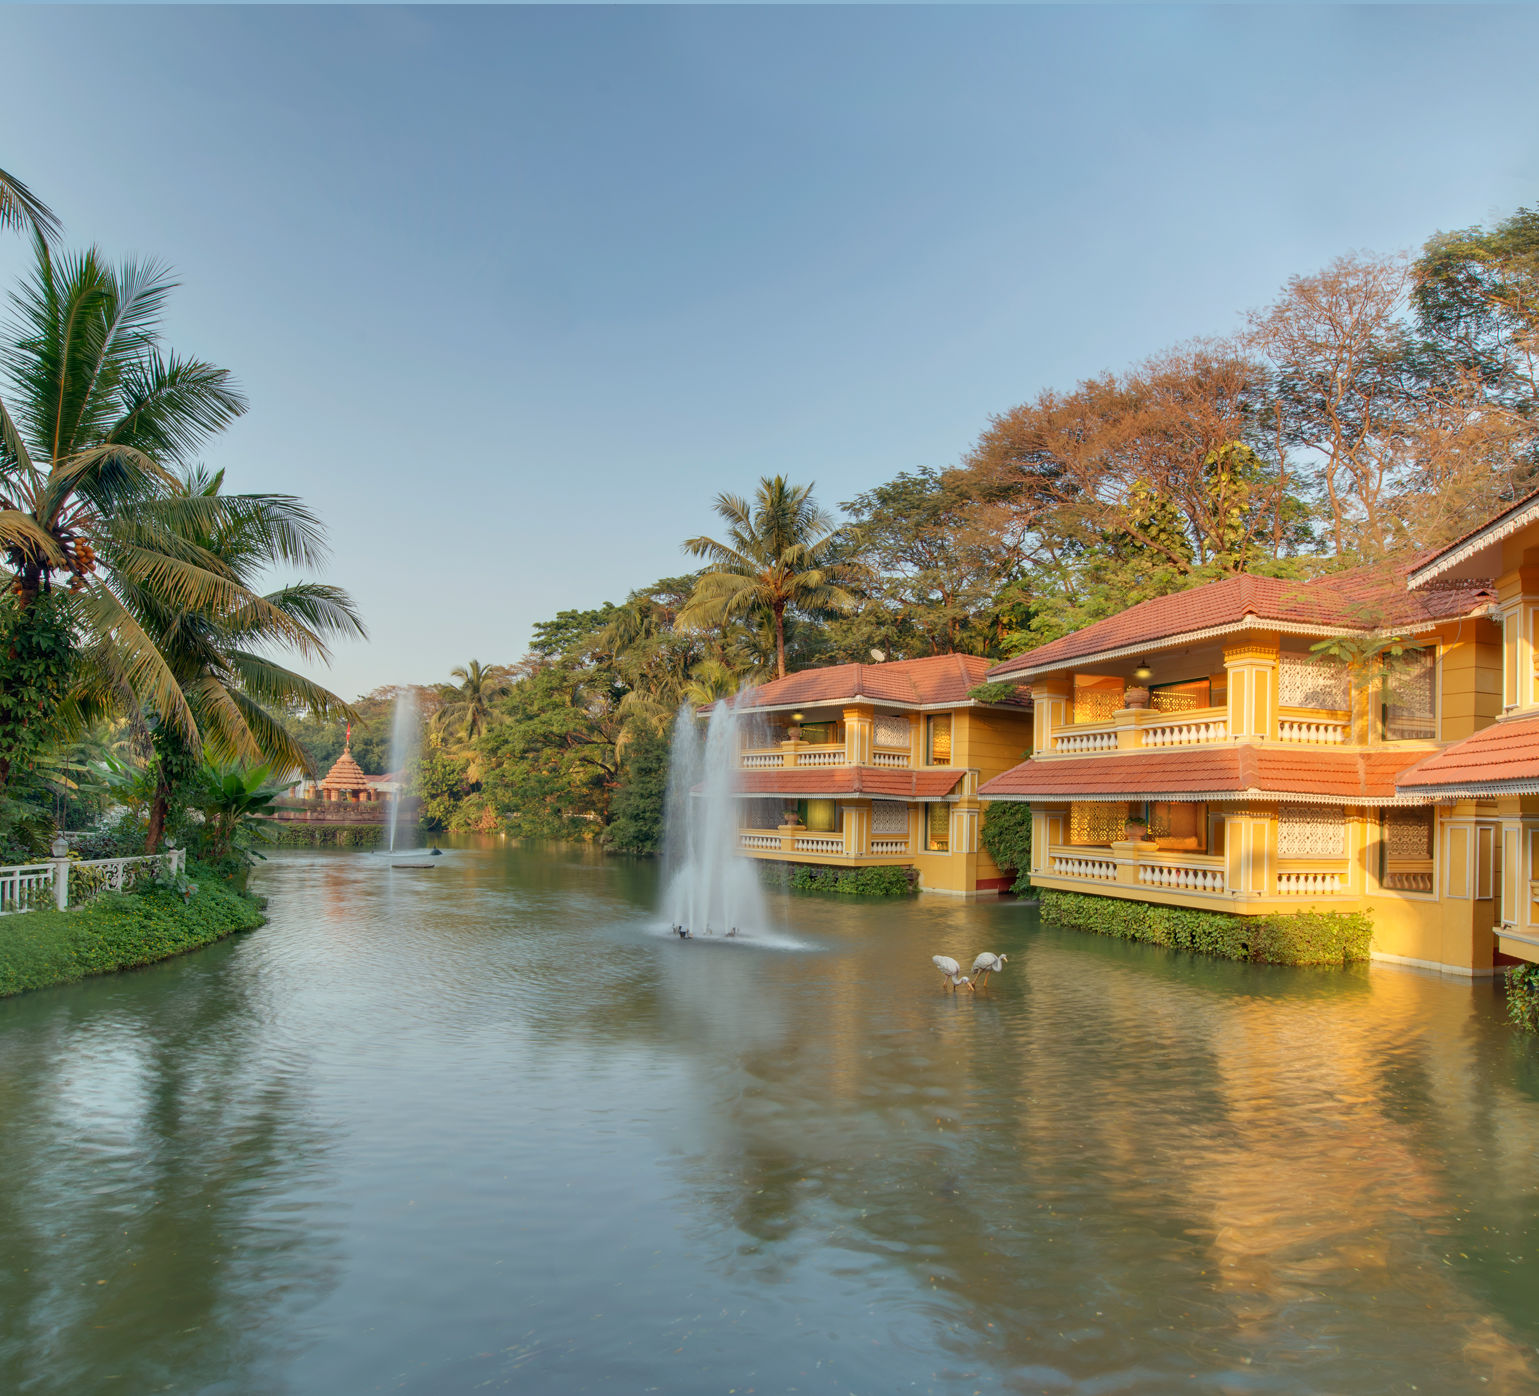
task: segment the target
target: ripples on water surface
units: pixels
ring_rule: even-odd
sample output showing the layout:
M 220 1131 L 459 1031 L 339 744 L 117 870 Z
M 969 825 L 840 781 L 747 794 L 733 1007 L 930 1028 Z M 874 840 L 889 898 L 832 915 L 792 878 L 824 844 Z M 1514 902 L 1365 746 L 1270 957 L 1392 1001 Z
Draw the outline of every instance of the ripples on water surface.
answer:
M 886 1392 L 1211 1393 L 1539 1392 L 1539 1045 L 1509 1033 L 1491 990 L 1394 970 L 1338 973 L 1231 966 L 1043 927 L 1019 904 L 775 902 L 786 933 L 776 944 L 678 943 L 654 915 L 655 870 L 572 849 L 456 848 L 432 872 L 390 871 L 363 854 L 282 854 L 258 874 L 273 920 L 257 933 L 137 974 L 0 1002 L 0 1390 L 23 1392 Z M 929 955 L 1009 951 L 1009 968 L 978 996 L 943 994 Z

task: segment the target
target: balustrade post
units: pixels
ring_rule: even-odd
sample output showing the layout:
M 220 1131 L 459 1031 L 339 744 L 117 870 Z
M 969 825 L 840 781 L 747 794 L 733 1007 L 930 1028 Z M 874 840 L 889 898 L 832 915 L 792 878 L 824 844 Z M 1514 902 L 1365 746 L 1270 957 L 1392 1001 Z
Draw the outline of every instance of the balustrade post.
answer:
M 68 905 L 68 883 L 69 877 L 68 840 L 61 834 L 54 839 L 51 848 L 53 871 L 54 897 L 56 908 L 61 911 L 66 910 Z

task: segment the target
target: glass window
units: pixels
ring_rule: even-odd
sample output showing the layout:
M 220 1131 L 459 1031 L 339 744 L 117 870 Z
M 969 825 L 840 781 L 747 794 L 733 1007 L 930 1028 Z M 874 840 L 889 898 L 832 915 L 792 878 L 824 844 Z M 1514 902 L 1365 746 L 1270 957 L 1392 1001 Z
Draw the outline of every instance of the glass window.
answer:
M 1158 685 L 1151 689 L 1150 707 L 1154 712 L 1178 713 L 1211 706 L 1210 696 L 1211 690 L 1210 679 L 1203 678 L 1198 680 Z
M 942 803 L 933 803 L 926 806 L 926 850 L 933 852 L 949 852 L 949 832 L 950 810 L 948 806 Z
M 1434 739 L 1436 735 L 1435 700 L 1435 650 L 1428 648 L 1407 653 L 1398 660 L 1390 660 L 1388 673 L 1384 682 L 1384 700 L 1382 706 L 1382 737 L 1386 740 Z
M 952 716 L 948 714 L 939 714 L 928 717 L 928 761 L 930 765 L 950 766 L 952 756 Z
M 839 827 L 837 802 L 832 799 L 806 799 L 798 802 L 798 813 L 808 832 L 837 832 Z
M 1148 806 L 1149 836 L 1161 849 L 1192 852 L 1207 852 L 1207 810 L 1205 804 L 1193 802 L 1151 802 Z
M 1387 890 L 1428 893 L 1434 892 L 1434 845 L 1436 812 L 1430 807 L 1387 809 L 1383 811 L 1379 847 L 1379 873 L 1381 886 Z

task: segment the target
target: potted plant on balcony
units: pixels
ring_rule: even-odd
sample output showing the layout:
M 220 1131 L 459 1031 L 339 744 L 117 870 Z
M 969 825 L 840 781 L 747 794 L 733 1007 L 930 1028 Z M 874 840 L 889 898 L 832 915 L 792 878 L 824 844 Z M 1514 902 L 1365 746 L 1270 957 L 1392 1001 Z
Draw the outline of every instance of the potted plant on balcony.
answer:
M 1124 836 L 1126 841 L 1134 843 L 1141 843 L 1148 842 L 1149 825 L 1147 820 L 1142 814 L 1130 816 L 1125 823 Z
M 1125 688 L 1124 693 L 1124 707 L 1128 709 L 1148 709 L 1150 702 L 1150 691 L 1148 687 L 1132 685 Z

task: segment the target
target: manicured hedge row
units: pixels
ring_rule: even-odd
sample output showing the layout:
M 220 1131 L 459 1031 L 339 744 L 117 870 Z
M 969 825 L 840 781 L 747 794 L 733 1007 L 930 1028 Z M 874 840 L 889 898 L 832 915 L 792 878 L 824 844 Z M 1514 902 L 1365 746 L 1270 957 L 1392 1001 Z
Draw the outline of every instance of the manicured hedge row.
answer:
M 1351 963 L 1368 959 L 1372 928 L 1367 913 L 1303 913 L 1255 916 L 1182 908 L 1096 895 L 1044 890 L 1041 894 L 1042 919 L 1123 939 L 1143 941 L 1231 959 L 1295 965 Z
M 917 876 L 912 868 L 889 865 L 854 869 L 802 864 L 766 863 L 761 865 L 763 880 L 775 885 L 787 886 L 796 891 L 827 892 L 850 896 L 904 897 L 917 892 Z
M 1507 1009 L 1510 1020 L 1519 1027 L 1529 1032 L 1539 1033 L 1539 964 L 1525 964 L 1511 968 L 1507 977 Z
M 104 895 L 83 906 L 62 912 L 53 909 L 0 916 L 0 996 L 73 981 L 89 976 L 152 963 L 209 944 L 233 932 L 255 928 L 265 920 L 256 900 L 206 880 L 186 901 L 178 891 L 157 889 L 140 893 Z

